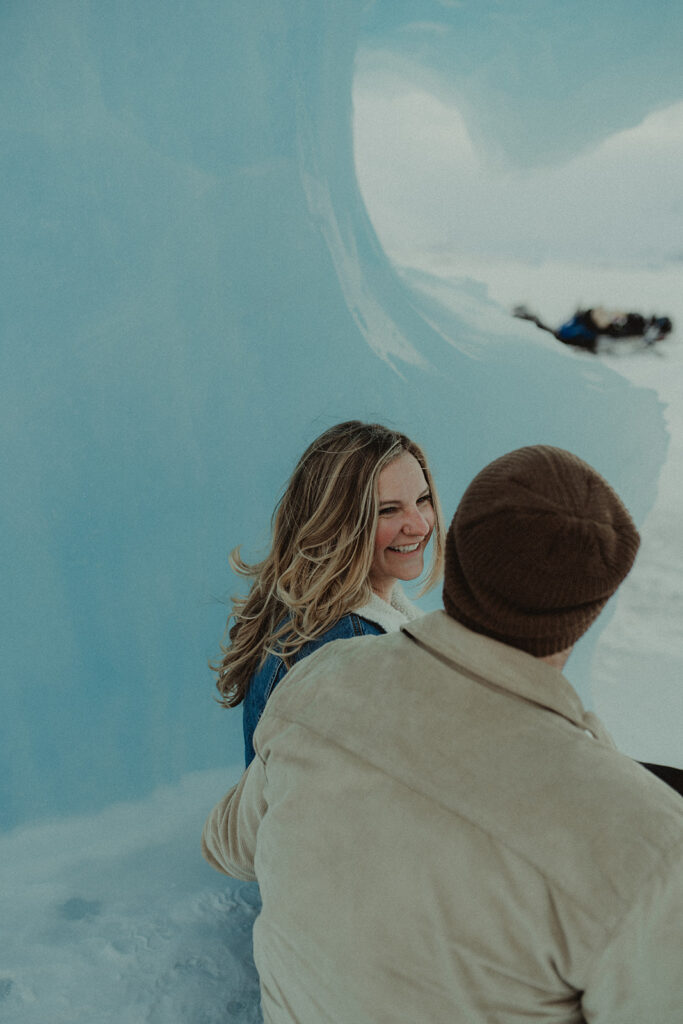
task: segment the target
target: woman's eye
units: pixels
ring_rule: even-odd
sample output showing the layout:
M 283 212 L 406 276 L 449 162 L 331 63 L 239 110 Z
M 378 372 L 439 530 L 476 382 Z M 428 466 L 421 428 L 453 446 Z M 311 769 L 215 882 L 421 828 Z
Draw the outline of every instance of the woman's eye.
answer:
M 388 506 L 380 509 L 379 511 L 379 515 L 386 515 L 395 513 L 398 509 L 394 506 Z
M 429 503 L 431 503 L 432 499 L 431 494 L 427 494 L 418 499 L 418 504 Z

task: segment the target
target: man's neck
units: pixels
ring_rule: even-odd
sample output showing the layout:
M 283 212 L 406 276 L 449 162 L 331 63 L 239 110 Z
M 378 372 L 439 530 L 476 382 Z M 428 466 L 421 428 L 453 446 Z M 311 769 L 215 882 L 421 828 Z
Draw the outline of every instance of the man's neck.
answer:
M 562 651 L 546 656 L 541 657 L 537 660 L 541 660 L 561 671 L 564 667 L 573 649 L 573 644 L 572 646 Z

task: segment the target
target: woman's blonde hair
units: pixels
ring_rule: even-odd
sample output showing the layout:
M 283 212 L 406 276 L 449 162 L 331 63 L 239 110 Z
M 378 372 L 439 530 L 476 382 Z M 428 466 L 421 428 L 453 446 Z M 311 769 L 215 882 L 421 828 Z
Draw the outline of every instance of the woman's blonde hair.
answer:
M 444 537 L 442 517 L 431 473 L 422 449 L 403 434 L 383 426 L 353 420 L 336 425 L 319 436 L 302 455 L 272 516 L 272 547 L 266 559 L 253 565 L 243 562 L 236 547 L 229 557 L 233 571 L 254 581 L 246 597 L 234 599 L 226 630 L 230 645 L 221 647 L 223 658 L 210 668 L 216 672 L 220 703 L 232 708 L 244 700 L 250 681 L 267 654 L 275 651 L 287 663 L 305 643 L 322 634 L 345 614 L 369 601 L 371 594 L 369 576 L 374 554 L 374 540 L 378 516 L 378 476 L 384 467 L 404 452 L 412 454 L 421 466 L 431 494 L 435 517 L 431 565 L 421 593 L 436 585 L 442 573 Z

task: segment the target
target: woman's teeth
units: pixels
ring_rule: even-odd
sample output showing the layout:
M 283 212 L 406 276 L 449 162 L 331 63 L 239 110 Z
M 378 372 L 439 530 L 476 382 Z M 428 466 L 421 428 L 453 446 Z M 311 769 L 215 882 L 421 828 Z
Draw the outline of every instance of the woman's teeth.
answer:
M 418 549 L 420 545 L 419 542 L 411 545 L 401 546 L 391 546 L 390 549 L 401 553 L 409 553 L 414 551 Z

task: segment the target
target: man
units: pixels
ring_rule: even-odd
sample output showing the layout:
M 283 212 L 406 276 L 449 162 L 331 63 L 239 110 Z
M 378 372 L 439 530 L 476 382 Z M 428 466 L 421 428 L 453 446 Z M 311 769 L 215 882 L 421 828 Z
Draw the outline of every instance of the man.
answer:
M 215 867 L 238 878 L 258 880 L 264 905 L 253 932 L 266 1024 L 497 1024 L 593 1022 L 597 1024 L 680 1024 L 683 1007 L 683 801 L 664 783 L 616 750 L 598 718 L 586 710 L 561 670 L 571 650 L 631 568 L 640 539 L 628 512 L 610 486 L 582 460 L 560 449 L 536 445 L 507 454 L 484 469 L 467 489 L 448 532 L 444 594 L 444 609 L 409 624 L 398 634 L 333 643 L 296 666 L 271 698 L 256 732 L 256 758 L 239 783 L 209 815 L 202 840 L 205 856 Z

